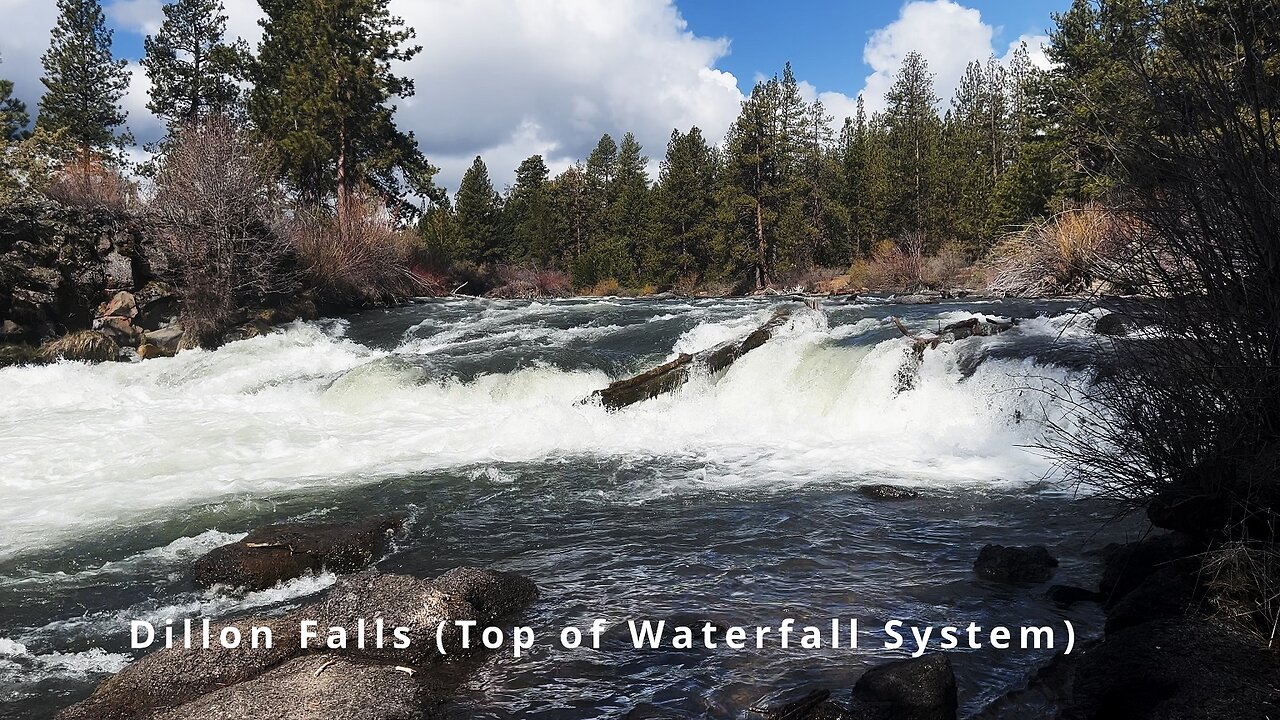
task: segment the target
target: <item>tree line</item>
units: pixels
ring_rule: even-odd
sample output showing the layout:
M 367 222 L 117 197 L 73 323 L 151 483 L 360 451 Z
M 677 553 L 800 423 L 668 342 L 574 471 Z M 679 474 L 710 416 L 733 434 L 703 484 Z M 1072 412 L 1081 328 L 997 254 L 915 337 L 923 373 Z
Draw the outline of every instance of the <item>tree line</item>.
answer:
M 947 249 L 973 260 L 1003 231 L 1042 215 L 1054 205 L 1101 191 L 1086 181 L 1088 168 L 1061 160 L 1074 139 L 1061 136 L 1062 117 L 1081 109 L 1062 107 L 1054 88 L 1063 73 L 1034 68 L 1025 45 L 1004 61 L 970 62 L 952 99 L 943 105 L 926 62 L 918 52 L 907 55 L 879 112 L 868 113 L 860 96 L 855 114 L 838 126 L 820 101 L 805 101 L 789 63 L 778 76 L 756 84 L 721 143 L 711 144 L 701 129 L 673 130 L 654 177 L 649 176 L 649 158 L 633 134 L 603 135 L 588 157 L 553 176 L 541 155 L 524 160 L 509 187 L 497 190 L 481 157 L 477 157 L 452 197 L 432 181 L 435 173 L 412 134 L 397 127 L 395 101 L 414 95 L 413 81 L 395 74 L 391 65 L 417 55 L 412 30 L 388 12 L 388 0 L 261 0 L 263 38 L 256 50 L 225 38 L 226 15 L 220 0 L 176 0 L 166 5 L 159 32 L 146 38 L 142 65 L 152 85 L 148 107 L 169 129 L 143 172 L 154 171 L 185 131 L 214 119 L 230 123 L 268 151 L 277 182 L 288 203 L 331 212 L 340 231 L 354 199 L 374 198 L 403 224 L 415 220 L 423 257 L 438 267 L 505 264 L 565 270 L 579 289 L 610 280 L 626 286 L 668 287 L 706 282 L 735 283 L 754 289 L 782 285 L 814 268 L 845 268 L 887 246 L 918 256 Z M 5 142 L 3 182 L 12 188 L 39 186 L 43 176 L 57 173 L 93 186 L 123 166 L 131 144 L 120 102 L 130 82 L 125 62 L 112 56 L 111 35 L 98 0 L 57 0 L 59 17 L 43 60 L 45 88 L 31 133 L 26 109 L 12 97 L 12 83 L 0 83 L 0 109 Z M 1069 13 L 1055 40 L 1060 56 L 1072 30 Z

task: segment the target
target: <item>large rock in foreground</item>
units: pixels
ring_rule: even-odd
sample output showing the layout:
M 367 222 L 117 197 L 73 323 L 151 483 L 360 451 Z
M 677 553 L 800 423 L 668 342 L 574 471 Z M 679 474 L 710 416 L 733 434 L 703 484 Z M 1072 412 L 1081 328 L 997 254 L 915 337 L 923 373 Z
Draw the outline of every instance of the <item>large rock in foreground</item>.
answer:
M 922 656 L 889 663 L 868 670 L 856 683 L 853 690 L 853 717 L 880 717 L 895 720 L 954 720 L 958 709 L 957 686 L 949 656 L 944 653 L 931 653 Z
M 346 524 L 292 523 L 272 525 L 255 530 L 239 542 L 217 548 L 201 557 L 195 564 L 195 584 L 201 588 L 221 584 L 256 590 L 268 588 L 279 582 L 324 569 L 340 573 L 353 572 L 368 566 L 384 552 L 390 534 L 402 526 L 404 517 L 389 514 Z
M 981 577 L 998 582 L 1011 583 L 1037 583 L 1046 581 L 1051 578 L 1058 563 L 1043 545 L 1024 547 L 1008 547 L 994 544 L 990 544 L 982 548 L 974 564 L 974 570 Z
M 370 571 L 343 579 L 322 599 L 287 616 L 246 619 L 232 623 L 217 623 L 218 628 L 233 623 L 247 639 L 252 626 L 272 627 L 273 647 L 224 648 L 215 642 L 210 649 L 164 648 L 145 656 L 101 683 L 89 698 L 61 712 L 59 720 L 126 720 L 161 717 L 167 720 L 207 720 L 211 718 L 306 718 L 310 720 L 388 720 L 415 716 L 406 712 L 420 706 L 426 695 L 422 683 L 434 693 L 460 678 L 455 671 L 436 676 L 434 670 L 444 658 L 436 649 L 436 629 L 442 621 L 447 624 L 443 641 L 450 657 L 461 654 L 461 632 L 452 622 L 472 619 L 482 627 L 523 608 L 537 596 L 536 586 L 525 577 L 477 568 L 457 568 L 434 581 Z M 330 626 L 344 627 L 349 637 L 345 648 L 328 647 L 325 641 Z M 300 629 L 302 620 L 315 621 L 319 638 L 302 647 Z M 392 627 L 406 626 L 411 642 L 408 648 L 393 648 Z M 385 647 L 377 649 L 372 631 L 379 618 L 387 629 Z M 364 648 L 356 647 L 356 627 L 364 619 L 368 634 Z

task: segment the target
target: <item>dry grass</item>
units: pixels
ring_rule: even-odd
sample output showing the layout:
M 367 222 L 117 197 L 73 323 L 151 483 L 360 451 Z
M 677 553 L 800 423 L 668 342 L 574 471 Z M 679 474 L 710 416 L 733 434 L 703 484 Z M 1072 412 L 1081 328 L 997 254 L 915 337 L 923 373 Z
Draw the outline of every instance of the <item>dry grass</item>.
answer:
M 994 247 L 988 259 L 993 276 L 988 289 L 992 294 L 1024 297 L 1041 297 L 1089 291 L 1098 279 L 1112 268 L 1138 228 L 1133 220 L 1117 212 L 1095 207 L 1085 207 L 1062 212 L 1042 222 L 1009 234 Z
M 104 362 L 118 359 L 120 348 L 114 340 L 94 330 L 83 330 L 66 335 L 49 342 L 40 348 L 39 355 L 44 361 L 53 362 L 60 359 L 89 362 Z
M 337 306 L 380 304 L 398 297 L 428 293 L 439 289 L 429 287 L 425 279 L 409 270 L 412 259 L 420 244 L 413 234 L 397 228 L 385 205 L 369 195 L 358 195 L 349 200 L 346 212 L 335 218 L 325 210 L 313 208 L 299 211 L 287 226 L 286 233 L 309 285 L 317 289 L 320 303 Z
M 1202 573 L 1207 594 L 1207 601 L 1215 617 L 1240 628 L 1255 638 L 1264 646 L 1275 648 L 1280 640 L 1280 553 L 1274 544 L 1253 543 L 1237 541 L 1227 543 L 1206 555 Z
M 104 208 L 120 212 L 133 207 L 137 201 L 137 190 L 134 184 L 123 175 L 118 168 L 106 164 L 96 157 L 87 161 L 66 164 L 54 172 L 43 194 L 56 201 L 71 206 Z
M 601 281 L 590 287 L 584 289 L 581 294 L 585 296 L 603 297 L 608 296 L 617 296 L 622 294 L 623 290 L 617 279 L 610 278 Z

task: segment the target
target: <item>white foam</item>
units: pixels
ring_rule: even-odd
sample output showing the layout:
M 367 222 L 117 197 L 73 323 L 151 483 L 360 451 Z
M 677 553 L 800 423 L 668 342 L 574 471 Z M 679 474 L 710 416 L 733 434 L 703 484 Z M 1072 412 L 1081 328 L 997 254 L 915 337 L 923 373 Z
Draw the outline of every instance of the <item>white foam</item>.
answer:
M 21 682 L 33 682 L 53 676 L 81 679 L 94 675 L 110 674 L 118 672 L 133 660 L 129 655 L 121 653 L 110 653 L 96 647 L 82 652 L 70 653 L 55 652 L 43 654 L 31 654 L 24 643 L 0 637 L 0 677 L 8 677 Z
M 601 372 L 536 366 L 470 380 L 427 380 L 419 369 L 341 337 L 342 326 L 295 324 L 282 333 L 145 363 L 90 366 L 72 363 L 0 370 L 6 401 L 0 414 L 0 558 L 179 507 L 239 494 L 258 496 L 310 487 L 364 483 L 380 477 L 453 467 L 469 468 L 583 455 L 641 461 L 666 455 L 705 469 L 701 480 L 664 478 L 669 492 L 750 485 L 765 490 L 813 481 L 856 481 L 871 474 L 944 485 L 1025 483 L 1037 479 L 1046 465 L 1019 447 L 1034 437 L 1045 399 L 1033 389 L 1071 379 L 1063 370 L 1018 362 L 988 361 L 967 379 L 959 372 L 952 347 L 928 351 L 912 390 L 898 393 L 898 372 L 909 359 L 909 341 L 899 338 L 868 347 L 835 342 L 881 327 L 878 320 L 829 329 L 822 314 L 801 311 L 771 342 L 748 354 L 718 378 L 697 378 L 677 392 L 616 413 L 578 402 L 611 380 Z M 747 333 L 771 313 L 749 304 L 734 319 L 701 323 L 680 337 L 672 351 L 696 351 Z M 519 307 L 488 307 L 481 314 L 521 316 L 510 329 L 539 341 L 613 329 L 584 326 L 562 331 L 528 322 L 562 310 L 551 303 Z M 637 500 L 652 495 L 648 487 L 635 489 Z M 414 352 L 415 338 L 396 352 Z

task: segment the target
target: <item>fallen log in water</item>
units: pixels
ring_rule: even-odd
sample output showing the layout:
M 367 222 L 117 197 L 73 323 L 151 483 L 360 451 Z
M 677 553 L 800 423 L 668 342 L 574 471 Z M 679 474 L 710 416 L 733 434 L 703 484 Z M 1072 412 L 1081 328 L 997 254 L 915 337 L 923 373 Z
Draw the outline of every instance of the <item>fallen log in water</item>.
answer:
M 913 352 L 919 356 L 926 349 L 936 349 L 941 343 L 952 342 L 972 336 L 992 336 L 1006 331 L 1014 327 L 1014 322 L 1003 322 L 992 319 L 973 318 L 946 325 L 938 335 L 920 335 L 911 332 L 898 317 L 890 317 L 894 324 L 904 336 L 913 340 Z
M 759 347 L 772 338 L 774 332 L 789 320 L 792 312 L 791 308 L 779 308 L 769 320 L 741 340 L 732 340 L 694 354 L 681 354 L 672 360 L 635 376 L 615 382 L 603 389 L 595 391 L 587 401 L 598 397 L 605 408 L 616 410 L 673 391 L 686 383 L 694 370 L 704 370 L 711 374 L 722 371 L 748 352 Z

